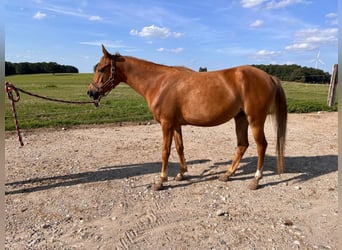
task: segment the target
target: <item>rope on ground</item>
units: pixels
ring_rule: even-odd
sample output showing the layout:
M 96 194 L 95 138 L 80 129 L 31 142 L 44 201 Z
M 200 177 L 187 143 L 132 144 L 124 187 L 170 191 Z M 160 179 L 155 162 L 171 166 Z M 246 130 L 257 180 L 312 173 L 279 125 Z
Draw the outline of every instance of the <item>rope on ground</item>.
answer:
M 12 109 L 14 121 L 19 141 L 20 145 L 24 147 L 24 145 L 20 131 L 18 119 L 15 104 L 17 102 L 19 102 L 20 98 L 20 94 L 19 92 L 35 97 L 46 100 L 51 101 L 70 104 L 94 104 L 94 101 L 74 101 L 57 99 L 39 95 L 27 91 L 20 88 L 15 87 L 12 83 L 8 82 L 5 82 L 5 90 L 9 99 L 11 102 Z

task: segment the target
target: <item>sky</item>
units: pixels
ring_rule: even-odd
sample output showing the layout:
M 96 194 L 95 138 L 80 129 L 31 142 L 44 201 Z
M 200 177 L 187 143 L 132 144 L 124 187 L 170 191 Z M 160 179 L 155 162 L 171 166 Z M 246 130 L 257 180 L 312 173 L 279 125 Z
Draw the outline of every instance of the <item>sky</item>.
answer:
M 99 0 L 95 1 L 85 0 L 5 0 L 5 60 L 12 62 L 54 62 L 77 67 L 81 73 L 91 73 L 102 55 L 101 44 L 104 44 L 108 52 L 137 57 L 160 64 L 185 66 L 197 71 L 201 67 L 205 67 L 209 70 L 217 70 L 247 64 L 296 64 L 309 67 L 315 67 L 331 73 L 332 67 L 338 60 L 338 29 L 337 0 L 234 0 L 230 1 L 218 0 L 205 1 L 181 0 L 158 1 L 128 0 L 124 1 L 110 0 Z

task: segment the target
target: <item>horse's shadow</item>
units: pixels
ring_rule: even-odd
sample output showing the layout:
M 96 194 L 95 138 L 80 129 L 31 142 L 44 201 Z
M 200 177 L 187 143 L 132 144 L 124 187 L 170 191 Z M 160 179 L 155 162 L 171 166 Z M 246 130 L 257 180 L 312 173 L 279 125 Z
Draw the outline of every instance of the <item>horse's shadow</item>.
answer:
M 324 156 L 293 157 L 285 157 L 284 168 L 284 173 L 293 173 L 297 175 L 287 178 L 277 178 L 277 180 L 272 182 L 268 181 L 264 181 L 266 183 L 258 185 L 260 189 L 266 186 L 272 186 L 291 181 L 301 183 L 329 173 L 338 171 L 338 155 L 326 155 Z M 249 179 L 255 174 L 258 157 L 251 157 L 240 160 L 243 165 L 238 171 L 237 175 L 232 177 L 230 180 L 244 180 Z M 273 156 L 266 156 L 263 171 L 263 176 L 265 177 L 273 175 L 278 175 L 277 168 L 277 158 Z M 223 165 L 225 166 L 231 164 L 230 160 L 229 162 L 218 162 L 213 164 L 218 166 Z
M 58 187 L 64 187 L 87 183 L 103 182 L 104 181 L 134 177 L 148 174 L 159 173 L 161 168 L 161 162 L 151 162 L 149 163 L 133 164 L 103 167 L 95 171 L 91 171 L 80 173 L 30 179 L 21 181 L 10 182 L 5 184 L 7 190 L 4 194 L 8 195 L 33 192 L 46 190 Z M 284 173 L 294 173 L 298 174 L 290 178 L 280 178 L 276 181 L 270 182 L 260 185 L 261 188 L 267 185 L 277 185 L 283 182 L 294 181 L 303 182 L 338 170 L 338 160 L 337 155 L 327 155 L 323 156 L 297 157 L 286 157 Z M 217 178 L 220 174 L 226 172 L 226 166 L 232 162 L 216 162 L 209 164 L 210 160 L 206 159 L 194 160 L 186 162 L 189 165 L 199 165 L 204 164 L 208 165 L 201 174 L 193 175 L 188 172 L 187 180 L 191 181 L 181 182 L 173 187 L 179 187 L 189 185 L 200 182 L 206 182 Z M 250 157 L 241 160 L 242 166 L 239 170 L 236 176 L 232 177 L 232 181 L 250 179 L 252 174 L 256 172 L 257 157 Z M 264 177 L 271 175 L 277 174 L 276 165 L 276 158 L 272 156 L 266 156 L 264 167 Z M 169 176 L 176 176 L 179 170 L 179 163 L 169 162 Z

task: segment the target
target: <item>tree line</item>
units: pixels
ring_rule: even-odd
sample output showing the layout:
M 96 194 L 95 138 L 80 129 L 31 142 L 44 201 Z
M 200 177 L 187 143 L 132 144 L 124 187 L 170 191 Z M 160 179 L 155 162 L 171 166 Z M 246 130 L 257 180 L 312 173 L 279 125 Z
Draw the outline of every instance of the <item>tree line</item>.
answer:
M 76 67 L 68 65 L 61 65 L 55 62 L 41 62 L 33 63 L 25 62 L 15 63 L 5 61 L 5 74 L 6 76 L 10 75 L 21 74 L 28 74 L 49 73 L 79 73 L 78 69 Z
M 287 81 L 297 82 L 318 84 L 325 83 L 329 83 L 331 76 L 328 72 L 324 72 L 323 70 L 310 67 L 305 67 L 298 65 L 294 64 L 290 65 L 275 65 L 269 64 L 271 65 L 251 65 L 264 71 L 279 78 L 280 80 Z
M 278 65 L 274 64 L 266 65 L 261 64 L 257 65 L 251 65 L 279 78 L 280 80 L 284 81 L 288 81 L 306 83 L 314 83 L 318 84 L 325 83 L 329 83 L 331 76 L 329 73 L 322 70 L 309 67 L 303 67 L 299 65 L 294 64 L 290 65 Z M 198 72 L 207 72 L 207 67 L 200 67 Z

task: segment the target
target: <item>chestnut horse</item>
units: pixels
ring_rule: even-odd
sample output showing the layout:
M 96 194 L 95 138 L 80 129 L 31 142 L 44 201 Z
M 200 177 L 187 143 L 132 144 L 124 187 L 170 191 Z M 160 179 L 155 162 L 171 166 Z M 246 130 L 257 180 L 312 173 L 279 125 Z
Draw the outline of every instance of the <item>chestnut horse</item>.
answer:
M 233 68 L 209 72 L 196 72 L 184 67 L 174 67 L 157 64 L 136 58 L 117 54 L 111 55 L 102 44 L 103 55 L 97 66 L 92 82 L 89 86 L 87 94 L 95 101 L 97 107 L 101 98 L 106 95 L 121 82 L 126 83 L 146 99 L 149 108 L 153 115 L 155 120 L 161 124 L 163 136 L 162 153 L 162 164 L 160 178 L 153 186 L 154 190 L 163 188 L 162 183 L 168 180 L 168 162 L 172 140 L 174 139 L 180 162 L 180 170 L 175 179 L 182 180 L 187 169 L 184 153 L 181 125 L 214 126 L 227 122 L 234 117 L 236 127 L 237 145 L 236 151 L 231 164 L 228 168 L 226 173 L 222 174 L 219 179 L 225 181 L 234 174 L 238 167 L 240 161 L 249 145 L 247 132 L 249 124 L 257 146 L 258 161 L 255 176 L 249 185 L 249 189 L 257 189 L 259 181 L 262 177 L 262 172 L 267 144 L 264 132 L 264 125 L 267 115 L 271 112 L 275 117 L 277 133 L 277 139 L 276 146 L 278 175 L 282 173 L 283 169 L 284 153 L 287 119 L 287 107 L 285 93 L 278 79 L 257 68 L 249 66 L 241 66 Z

